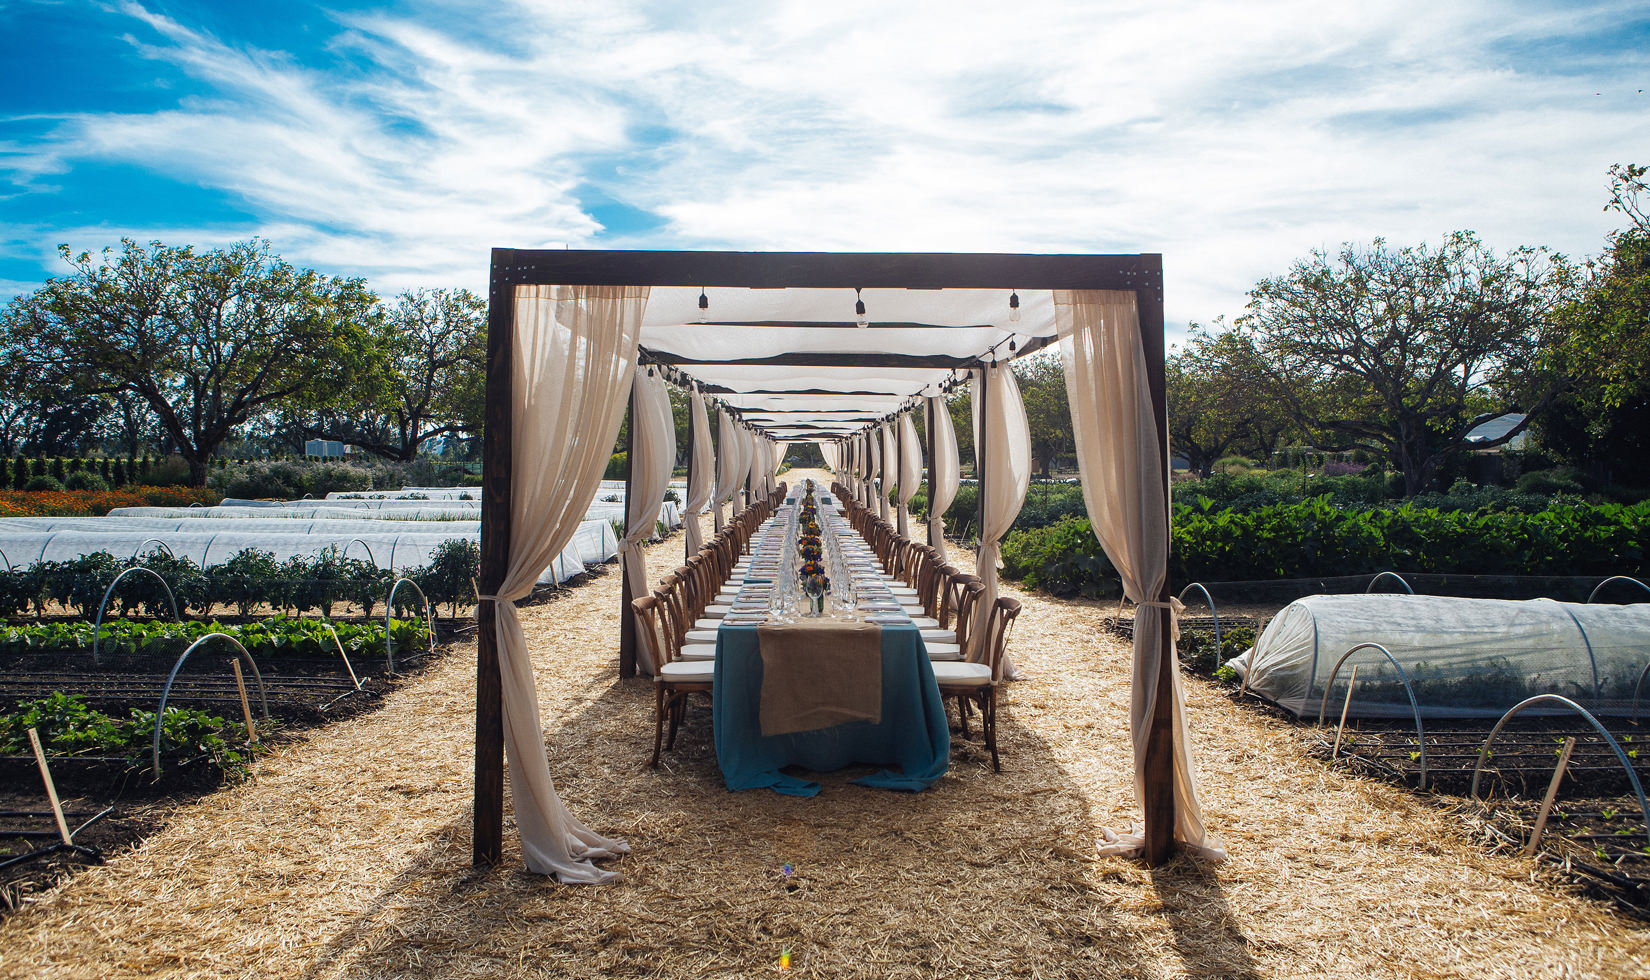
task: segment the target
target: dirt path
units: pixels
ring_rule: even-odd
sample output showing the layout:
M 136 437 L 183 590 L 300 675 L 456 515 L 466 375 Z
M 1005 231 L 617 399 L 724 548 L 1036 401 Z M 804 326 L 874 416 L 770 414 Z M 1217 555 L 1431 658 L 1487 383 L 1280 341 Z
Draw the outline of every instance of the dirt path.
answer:
M 1535 880 L 1529 862 L 1487 856 L 1440 812 L 1393 787 L 1340 775 L 1303 756 L 1281 723 L 1235 707 L 1214 687 L 1187 682 L 1207 815 L 1233 856 L 1215 868 L 1182 860 L 1157 871 L 1092 856 L 1100 826 L 1126 827 L 1133 813 L 1127 733 L 1127 649 L 1099 629 L 1106 604 L 1029 597 L 1012 645 L 1029 679 L 1015 686 L 1002 725 L 1005 772 L 993 775 L 977 742 L 955 746 L 951 773 L 930 792 L 906 796 L 847 785 L 854 772 L 824 775 L 824 793 L 808 801 L 761 792 L 729 795 L 719 782 L 705 708 L 694 708 L 685 737 L 658 772 L 643 766 L 651 743 L 651 685 L 615 675 L 618 575 L 608 574 L 524 613 L 535 653 L 553 772 L 566 805 L 601 831 L 628 838 L 636 852 L 616 864 L 626 881 L 609 888 L 568 888 L 525 874 L 509 830 L 504 868 L 476 873 L 468 866 L 473 664 L 462 650 L 392 697 L 382 711 L 330 727 L 258 764 L 255 780 L 188 805 L 142 846 L 84 874 L 0 924 L 0 975 L 17 977 L 776 976 L 781 952 L 792 952 L 792 975 L 843 977 L 1626 977 L 1650 975 L 1650 930 Z M 655 576 L 681 559 L 680 537 L 649 550 Z

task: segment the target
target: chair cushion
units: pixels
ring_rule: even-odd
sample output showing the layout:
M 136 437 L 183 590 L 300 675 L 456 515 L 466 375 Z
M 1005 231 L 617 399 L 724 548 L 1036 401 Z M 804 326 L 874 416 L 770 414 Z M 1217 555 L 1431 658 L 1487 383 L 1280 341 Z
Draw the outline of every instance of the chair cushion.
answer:
M 677 660 L 662 666 L 656 676 L 657 681 L 673 683 L 712 683 L 714 675 L 714 664 L 708 661 L 691 661 Z
M 920 633 L 925 643 L 932 643 L 936 642 L 953 644 L 957 642 L 955 631 L 951 630 L 924 628 L 920 628 Z
M 708 616 L 717 616 L 725 614 L 731 610 L 731 604 L 715 604 L 707 605 L 704 610 L 704 614 Z
M 962 659 L 962 655 L 960 645 L 953 643 L 931 642 L 925 641 L 924 647 L 931 661 L 958 661 Z
M 932 665 L 936 680 L 940 686 L 962 686 L 981 687 L 989 684 L 991 680 L 990 669 L 987 665 L 963 662 L 936 661 Z
M 914 611 L 910 610 L 906 610 L 911 617 L 913 624 L 919 628 L 924 630 L 933 629 L 937 630 L 939 626 L 938 621 L 930 617 L 920 615 L 920 608 Z
M 717 638 L 717 630 L 713 629 L 708 629 L 702 630 L 696 629 L 687 631 L 685 641 L 696 641 L 703 642 L 707 641 L 714 643 Z
M 716 650 L 716 643 L 694 642 L 684 643 L 679 655 L 680 659 L 691 661 L 714 661 Z

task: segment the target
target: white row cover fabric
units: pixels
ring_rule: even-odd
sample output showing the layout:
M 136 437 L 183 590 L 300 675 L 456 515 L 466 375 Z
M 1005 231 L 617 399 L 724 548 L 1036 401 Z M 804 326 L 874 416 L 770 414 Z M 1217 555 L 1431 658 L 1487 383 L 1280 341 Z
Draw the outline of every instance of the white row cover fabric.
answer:
M 124 507 L 111 510 L 109 516 L 127 518 L 168 518 L 200 520 L 249 519 L 260 520 L 273 527 L 284 527 L 288 521 L 298 524 L 319 520 L 370 521 L 429 524 L 432 532 L 445 532 L 444 524 L 479 524 L 479 509 L 455 511 L 416 509 L 376 510 L 317 505 L 288 508 L 210 507 L 189 508 L 173 507 Z M 585 518 L 624 521 L 626 514 L 623 493 L 603 489 L 600 498 L 587 506 Z M 681 525 L 681 504 L 666 499 L 661 504 L 661 518 L 671 529 Z
M 620 542 L 620 557 L 630 602 L 648 595 L 651 591 L 641 545 L 653 536 L 664 491 L 669 482 L 676 455 L 674 419 L 668 388 L 663 378 L 637 370 L 633 382 L 630 471 L 632 493 L 627 503 L 626 532 Z M 641 669 L 650 676 L 656 671 L 657 657 L 647 630 L 637 629 L 637 661 Z
M 973 425 L 977 457 L 983 447 L 984 460 L 977 459 L 976 466 L 984 481 L 982 492 L 982 524 L 977 555 L 977 572 L 986 588 L 978 607 L 982 624 L 998 596 L 998 572 L 1001 542 L 1019 513 L 1028 489 L 1031 470 L 1030 436 L 1023 403 L 1013 371 L 1005 364 L 993 363 L 974 374 Z M 1003 658 L 1004 674 L 1012 679 L 1019 674 L 1006 652 Z M 982 391 L 987 417 L 981 417 Z
M 740 477 L 737 427 L 727 412 L 719 408 L 717 412 L 718 421 L 717 458 L 717 475 L 712 497 L 715 530 L 720 532 L 724 526 L 722 506 L 735 498 Z
M 1086 508 L 1097 538 L 1120 575 L 1126 596 L 1138 604 L 1156 603 L 1168 578 L 1169 538 L 1165 434 L 1158 431 L 1150 389 L 1135 294 L 1131 291 L 1089 291 L 1057 291 L 1055 310 Z M 1182 846 L 1216 860 L 1224 858 L 1224 850 L 1208 837 L 1197 797 L 1195 775 L 1173 635 L 1171 611 L 1158 605 L 1141 605 L 1135 620 L 1130 721 L 1135 753 L 1136 798 L 1144 805 L 1144 767 L 1161 668 L 1169 670 L 1174 700 L 1172 734 L 1176 812 L 1175 836 Z M 1122 834 L 1100 849 L 1103 854 L 1136 856 L 1145 848 L 1142 834 Z M 1160 649 L 1169 631 L 1169 664 L 1160 665 Z
M 1410 691 L 1424 716 L 1494 718 L 1529 696 L 1555 694 L 1570 698 L 1597 714 L 1628 714 L 1639 674 L 1650 659 L 1650 604 L 1626 605 L 1562 603 L 1547 599 L 1525 601 L 1389 594 L 1309 596 L 1290 604 L 1273 619 L 1250 650 L 1229 661 L 1250 690 L 1300 716 L 1317 715 L 1335 662 L 1361 643 L 1379 643 L 1405 672 L 1403 678 L 1381 652 L 1370 648 L 1352 655 L 1340 669 L 1329 702 L 1331 713 L 1339 710 L 1353 665 L 1360 669 L 1349 714 L 1361 717 L 1411 717 Z
M 960 461 L 954 426 L 945 396 L 931 396 L 925 399 L 928 407 L 931 448 L 934 458 L 934 471 L 936 486 L 929 488 L 928 544 L 936 550 L 942 562 L 945 557 L 944 521 L 943 516 L 954 501 L 960 484 Z
M 897 529 L 901 535 L 909 537 L 909 502 L 914 496 L 922 480 L 921 469 L 922 456 L 920 444 L 911 412 L 901 414 L 898 422 L 899 472 L 897 487 L 898 516 Z
M 690 398 L 690 423 L 692 435 L 692 448 L 689 468 L 690 480 L 685 492 L 684 521 L 686 528 L 686 553 L 690 556 L 698 552 L 703 545 L 698 517 L 709 505 L 716 482 L 715 461 L 705 402 L 696 385 Z
M 647 288 L 516 286 L 514 312 L 510 563 L 494 604 L 505 732 L 515 816 L 528 869 L 540 874 L 555 874 L 562 882 L 606 882 L 618 876 L 593 865 L 593 859 L 629 852 L 628 844 L 597 834 L 566 811 L 555 791 L 549 770 L 530 654 L 514 602 L 530 594 L 537 572 L 571 537 L 595 491 L 610 456 L 635 371 L 637 338 L 648 295 Z

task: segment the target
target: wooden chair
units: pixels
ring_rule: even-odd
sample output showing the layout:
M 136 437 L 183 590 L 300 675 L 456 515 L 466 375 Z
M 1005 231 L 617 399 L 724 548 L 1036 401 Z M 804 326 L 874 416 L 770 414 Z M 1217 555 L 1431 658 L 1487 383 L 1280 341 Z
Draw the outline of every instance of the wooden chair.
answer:
M 990 612 L 981 638 L 984 656 L 982 662 L 935 662 L 933 668 L 942 699 L 954 699 L 957 703 L 962 736 L 968 738 L 968 712 L 971 704 L 980 709 L 982 734 L 991 754 L 994 771 L 1001 771 L 997 738 L 997 692 L 1002 683 L 1004 656 L 1009 635 L 1023 605 L 1018 600 L 999 596 Z
M 661 660 L 654 678 L 656 693 L 655 740 L 649 767 L 657 768 L 662 747 L 672 749 L 679 726 L 685 715 L 686 702 L 689 695 L 696 693 L 710 694 L 713 688 L 714 664 L 706 661 L 688 661 L 676 659 L 668 628 L 661 621 L 657 595 L 638 598 L 631 603 L 639 621 L 657 646 Z M 669 718 L 668 745 L 665 736 L 667 714 Z

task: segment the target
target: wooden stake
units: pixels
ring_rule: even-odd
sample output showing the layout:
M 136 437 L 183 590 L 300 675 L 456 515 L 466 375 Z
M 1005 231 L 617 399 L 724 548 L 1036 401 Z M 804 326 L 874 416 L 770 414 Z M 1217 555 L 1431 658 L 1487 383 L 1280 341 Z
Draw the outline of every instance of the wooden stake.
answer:
M 238 659 L 233 659 L 231 663 L 238 691 L 244 719 L 250 741 L 256 741 L 258 737 L 251 713 L 242 670 Z
M 360 691 L 361 687 L 360 683 L 353 669 L 336 632 L 331 626 L 327 626 L 330 632 L 351 679 L 356 691 Z M 238 670 L 238 660 L 235 662 Z
M 1352 698 L 1353 690 L 1356 681 L 1359 665 L 1354 665 L 1349 677 L 1347 693 L 1343 706 L 1331 756 L 1332 760 L 1338 756 L 1338 750 L 1341 743 L 1345 724 Z
M 72 840 L 46 759 L 41 742 L 36 729 L 31 727 L 28 731 L 30 742 L 38 764 L 63 844 L 72 847 Z
M 1558 762 L 1543 800 L 1530 840 L 1522 852 L 1523 856 L 1530 857 L 1535 854 L 1542 836 L 1558 790 L 1577 740 L 1574 736 L 1567 738 L 1560 752 Z

